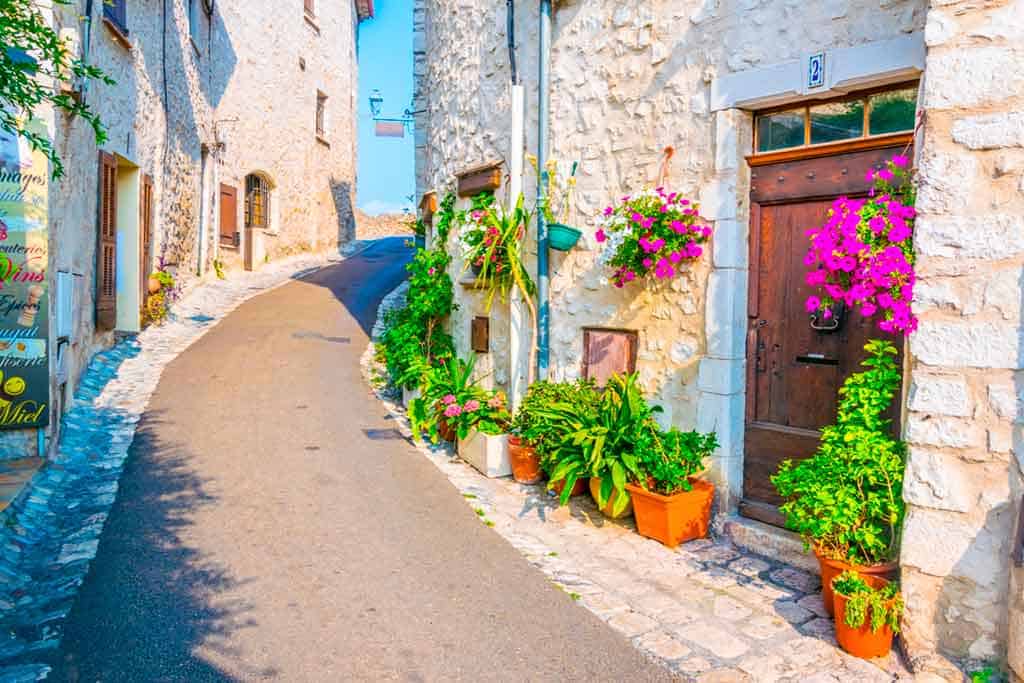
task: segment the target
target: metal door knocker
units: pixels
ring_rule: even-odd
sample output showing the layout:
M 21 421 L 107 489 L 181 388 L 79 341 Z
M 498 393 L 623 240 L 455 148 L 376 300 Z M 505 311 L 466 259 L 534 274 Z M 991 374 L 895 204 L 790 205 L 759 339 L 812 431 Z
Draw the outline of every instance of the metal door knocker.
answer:
M 841 301 L 835 301 L 826 310 L 831 314 L 826 317 L 825 311 L 819 310 L 810 314 L 809 319 L 810 327 L 816 331 L 824 333 L 832 333 L 840 330 L 845 313 L 845 303 Z

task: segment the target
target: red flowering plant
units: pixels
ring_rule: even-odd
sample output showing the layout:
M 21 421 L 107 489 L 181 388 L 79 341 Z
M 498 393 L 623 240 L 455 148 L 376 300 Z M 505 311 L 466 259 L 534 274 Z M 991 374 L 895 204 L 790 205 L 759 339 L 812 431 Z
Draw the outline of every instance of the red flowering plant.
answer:
M 661 280 L 669 280 L 683 272 L 684 266 L 700 257 L 704 251 L 704 245 L 712 235 L 712 228 L 699 214 L 698 205 L 674 192 L 668 194 L 662 187 L 623 197 L 618 206 L 608 206 L 598 220 L 598 229 L 595 236 L 603 248 L 597 262 L 613 270 L 610 282 L 620 289 L 627 283 L 650 274 Z
M 915 281 L 912 238 L 915 213 L 913 206 L 915 195 L 906 157 L 898 154 L 881 169 L 868 171 L 867 180 L 875 185 L 866 199 L 841 197 L 834 202 L 825 224 L 808 231 L 811 244 L 804 263 L 812 268 L 805 278 L 808 285 L 822 288 L 823 293 L 810 296 L 805 302 L 808 313 L 819 314 L 826 320 L 834 316 L 834 306 L 839 303 L 858 310 L 865 318 L 881 313 L 878 325 L 882 331 L 909 334 L 917 328 L 918 321 L 910 309 Z

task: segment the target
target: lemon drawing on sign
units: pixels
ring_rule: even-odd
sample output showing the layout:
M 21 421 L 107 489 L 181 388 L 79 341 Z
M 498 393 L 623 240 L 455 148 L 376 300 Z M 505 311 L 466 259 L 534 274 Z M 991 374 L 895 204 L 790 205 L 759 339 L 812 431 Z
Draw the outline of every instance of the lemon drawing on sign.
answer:
M 3 384 L 3 388 L 6 394 L 13 396 L 20 396 L 26 390 L 26 383 L 24 379 L 20 377 L 11 377 Z

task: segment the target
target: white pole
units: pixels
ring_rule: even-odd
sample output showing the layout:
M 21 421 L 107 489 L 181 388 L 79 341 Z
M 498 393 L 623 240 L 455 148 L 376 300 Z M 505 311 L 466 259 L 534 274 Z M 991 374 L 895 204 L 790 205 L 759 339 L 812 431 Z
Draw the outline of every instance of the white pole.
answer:
M 510 359 L 509 376 L 509 399 L 511 407 L 516 409 L 526 392 L 528 355 L 532 330 L 529 313 L 518 289 L 513 289 L 510 306 L 509 355 Z M 524 86 L 515 83 L 512 87 L 511 107 L 510 158 L 509 206 L 514 206 L 522 192 L 525 138 L 524 133 Z

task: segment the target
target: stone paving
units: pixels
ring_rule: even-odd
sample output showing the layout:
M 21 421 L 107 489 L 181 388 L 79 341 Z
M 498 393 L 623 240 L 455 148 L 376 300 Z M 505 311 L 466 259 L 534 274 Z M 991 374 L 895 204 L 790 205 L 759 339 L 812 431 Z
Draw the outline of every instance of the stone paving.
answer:
M 453 455 L 450 447 L 418 446 L 419 450 L 444 472 L 485 524 L 491 526 L 561 588 L 651 656 L 689 680 L 814 683 L 914 680 L 895 651 L 888 658 L 870 663 L 845 654 L 835 643 L 832 623 L 823 610 L 818 577 L 774 560 L 745 553 L 723 539 L 697 540 L 674 550 L 638 535 L 631 521 L 612 521 L 603 517 L 587 494 L 573 499 L 569 507 L 560 508 L 541 486 L 521 485 L 510 479 L 488 479 Z M 383 370 L 374 362 L 372 343 L 363 358 L 364 375 L 410 439 L 406 417 L 393 392 L 383 387 Z M 381 311 L 402 305 L 406 289 L 404 284 L 383 300 Z M 381 332 L 379 315 L 373 338 Z
M 304 255 L 273 263 L 254 273 L 231 273 L 226 280 L 198 284 L 174 305 L 169 322 L 151 328 L 96 355 L 85 372 L 69 410 L 64 414 L 61 439 L 54 457 L 41 468 L 28 485 L 0 515 L 0 681 L 30 681 L 45 678 L 49 667 L 32 661 L 37 653 L 58 647 L 64 621 L 95 556 L 106 518 L 117 494 L 119 477 L 138 423 L 166 365 L 232 310 L 249 298 L 341 258 L 337 256 Z M 345 251 L 351 255 L 365 245 L 353 242 Z

